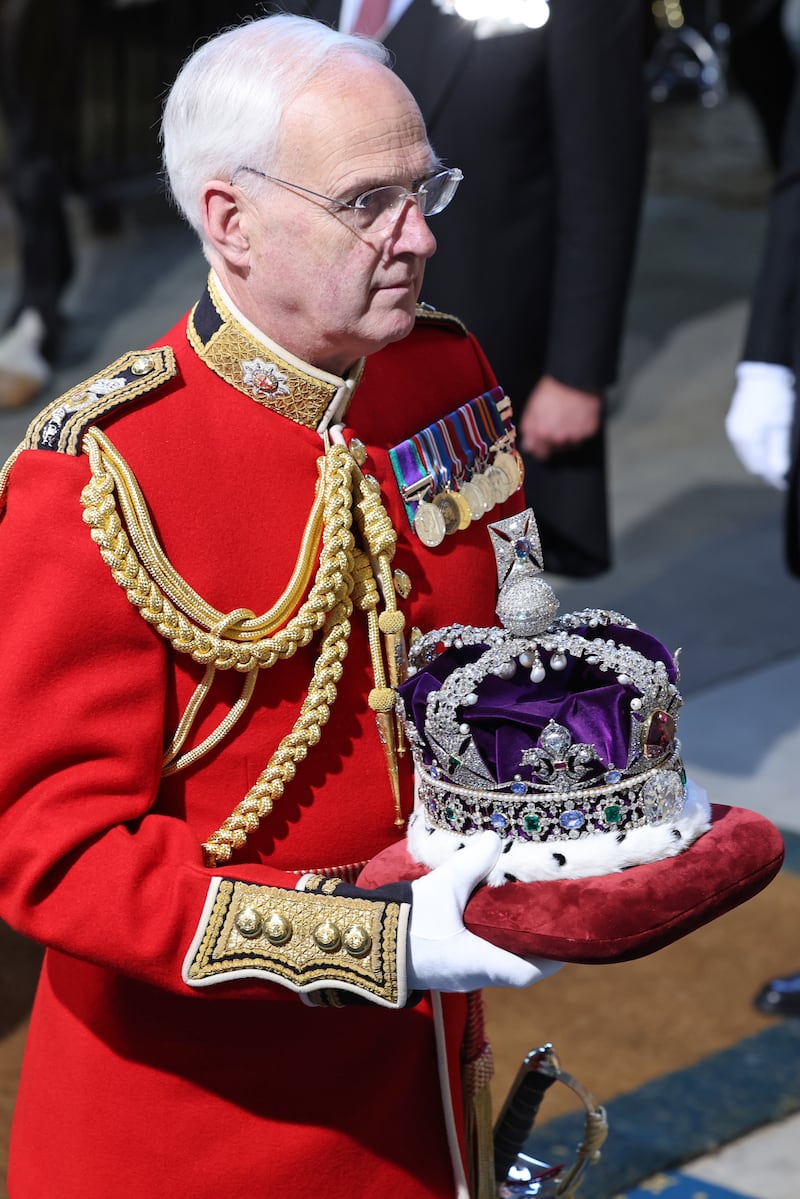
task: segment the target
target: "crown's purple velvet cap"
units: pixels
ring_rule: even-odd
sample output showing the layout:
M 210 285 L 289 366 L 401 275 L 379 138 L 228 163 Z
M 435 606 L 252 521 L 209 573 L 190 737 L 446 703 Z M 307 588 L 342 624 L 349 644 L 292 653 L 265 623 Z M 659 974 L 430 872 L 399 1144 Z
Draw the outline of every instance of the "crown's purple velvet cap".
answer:
M 461 708 L 460 719 L 467 724 L 482 758 L 498 783 L 510 783 L 519 771 L 523 751 L 534 745 L 550 719 L 570 730 L 574 743 L 592 744 L 599 760 L 594 773 L 600 776 L 609 766 L 624 770 L 628 763 L 632 724 L 631 702 L 639 693 L 633 685 L 619 683 L 612 672 L 568 654 L 566 667 L 558 671 L 549 666 L 551 654 L 540 649 L 539 653 L 547 674 L 541 683 L 531 682 L 529 669 L 518 664 L 512 679 L 505 680 L 490 674 L 477 686 L 478 703 Z M 408 715 L 424 739 L 427 695 L 439 689 L 452 671 L 480 657 L 486 647 L 448 648 L 399 687 Z M 670 682 L 677 682 L 677 669 L 673 658 L 660 641 L 640 629 L 609 624 L 602 629 L 603 637 L 630 647 L 650 660 L 664 662 Z M 584 627 L 573 632 L 590 640 L 600 634 L 595 628 Z

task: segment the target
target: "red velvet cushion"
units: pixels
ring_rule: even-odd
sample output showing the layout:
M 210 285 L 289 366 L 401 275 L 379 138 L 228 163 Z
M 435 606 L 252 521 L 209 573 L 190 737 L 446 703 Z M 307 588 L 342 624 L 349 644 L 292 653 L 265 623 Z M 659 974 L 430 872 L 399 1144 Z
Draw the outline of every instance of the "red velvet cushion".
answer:
M 469 930 L 515 953 L 586 964 L 620 962 L 648 955 L 707 923 L 757 894 L 777 875 L 783 860 L 784 847 L 780 832 L 764 816 L 747 809 L 712 804 L 712 827 L 679 856 L 594 878 L 507 884 L 497 887 L 482 886 L 471 897 L 464 916 Z M 427 870 L 409 857 L 403 840 L 380 853 L 362 871 L 359 884 L 368 887 L 420 877 Z

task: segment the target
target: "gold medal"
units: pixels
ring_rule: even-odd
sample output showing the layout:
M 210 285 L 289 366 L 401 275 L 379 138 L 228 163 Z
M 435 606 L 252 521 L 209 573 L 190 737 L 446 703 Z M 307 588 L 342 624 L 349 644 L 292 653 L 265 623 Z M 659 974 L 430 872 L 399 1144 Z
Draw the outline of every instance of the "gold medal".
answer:
M 458 505 L 452 492 L 444 491 L 435 495 L 432 501 L 443 517 L 446 536 L 450 535 L 459 530 L 461 515 Z
M 472 512 L 468 502 L 459 490 L 451 493 L 459 511 L 459 531 L 465 529 L 471 524 L 472 518 Z

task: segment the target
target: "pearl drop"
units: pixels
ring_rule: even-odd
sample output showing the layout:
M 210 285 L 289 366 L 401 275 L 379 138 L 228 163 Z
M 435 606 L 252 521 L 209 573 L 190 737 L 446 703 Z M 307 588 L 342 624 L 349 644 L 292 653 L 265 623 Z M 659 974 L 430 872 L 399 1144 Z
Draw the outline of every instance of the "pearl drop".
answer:
M 519 655 L 519 661 L 522 666 L 527 668 L 531 666 L 534 660 L 533 655 L 526 651 Z
M 516 669 L 515 663 L 512 661 L 501 664 L 494 672 L 495 676 L 504 680 L 508 680 L 513 677 Z
M 532 669 L 530 675 L 531 682 L 538 683 L 543 681 L 546 676 L 545 667 L 540 663 Z
M 631 702 L 630 706 L 633 711 L 640 711 L 642 707 L 642 700 L 639 698 L 633 698 Z
M 459 730 L 461 734 L 465 735 L 469 734 L 470 730 L 470 726 L 465 723 L 459 724 Z
M 550 665 L 553 670 L 558 671 L 565 669 L 567 663 L 565 654 L 560 653 L 555 653 L 551 656 Z

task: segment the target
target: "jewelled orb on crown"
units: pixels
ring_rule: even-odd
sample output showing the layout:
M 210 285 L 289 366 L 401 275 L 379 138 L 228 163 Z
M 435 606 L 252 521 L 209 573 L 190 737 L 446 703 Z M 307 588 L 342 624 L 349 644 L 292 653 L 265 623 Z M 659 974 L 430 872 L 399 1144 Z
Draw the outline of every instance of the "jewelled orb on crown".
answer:
M 559 616 L 559 601 L 542 574 L 541 545 L 531 509 L 489 526 L 497 561 L 499 626 L 480 628 L 455 624 L 423 634 L 409 649 L 409 678 L 400 688 L 403 717 L 415 764 L 416 806 L 408 827 L 407 846 L 413 859 L 431 868 L 439 865 L 473 833 L 490 828 L 504 838 L 504 851 L 488 880 L 490 884 L 595 876 L 678 855 L 710 827 L 710 808 L 705 794 L 686 779 L 676 730 L 680 705 L 677 659 L 657 639 L 617 612 L 589 608 Z

